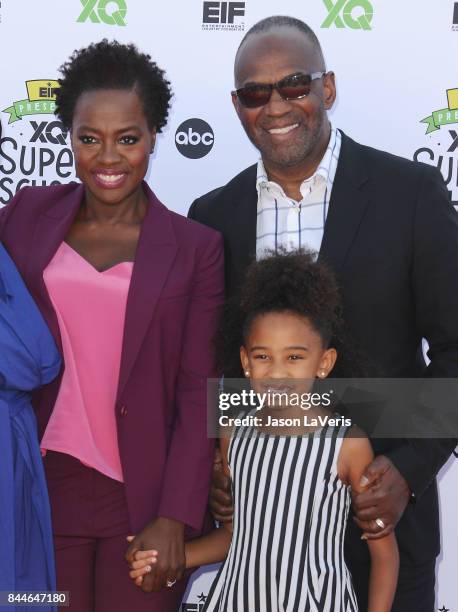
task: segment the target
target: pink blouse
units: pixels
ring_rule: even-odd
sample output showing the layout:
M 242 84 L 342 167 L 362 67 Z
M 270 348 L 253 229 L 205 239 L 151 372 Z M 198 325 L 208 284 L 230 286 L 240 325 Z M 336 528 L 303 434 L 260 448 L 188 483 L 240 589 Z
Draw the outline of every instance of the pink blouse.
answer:
M 65 369 L 56 402 L 41 443 L 41 448 L 70 454 L 89 466 L 112 478 L 122 482 L 123 478 L 118 446 L 115 412 L 115 404 L 120 366 L 126 305 L 133 266 L 133 262 L 122 262 L 100 273 L 64 241 L 44 271 L 43 277 L 57 316 L 62 340 Z

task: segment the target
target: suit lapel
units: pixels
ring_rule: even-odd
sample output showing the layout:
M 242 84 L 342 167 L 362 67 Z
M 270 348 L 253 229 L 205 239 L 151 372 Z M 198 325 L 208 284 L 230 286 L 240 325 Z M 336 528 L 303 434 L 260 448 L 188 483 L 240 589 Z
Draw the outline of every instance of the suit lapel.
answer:
M 25 275 L 25 280 L 47 323 L 61 352 L 62 348 L 61 340 L 57 318 L 43 279 L 43 272 L 67 234 L 81 204 L 84 191 L 83 186 L 78 186 L 75 190 L 65 196 L 38 217 L 35 227 L 27 261 Z
M 343 267 L 348 253 L 364 215 L 369 201 L 369 195 L 365 187 L 368 180 L 368 176 L 365 170 L 364 159 L 360 154 L 358 145 L 342 133 L 342 145 L 328 213 L 325 225 L 319 258 L 324 260 L 337 272 Z
M 228 216 L 224 225 L 228 228 L 226 234 L 228 244 L 226 268 L 228 277 L 228 292 L 230 296 L 237 286 L 238 287 L 244 278 L 247 267 L 256 255 L 257 198 L 256 183 L 256 165 L 249 168 L 235 193 L 228 190 L 231 200 L 227 206 Z
M 144 187 L 149 199 L 149 209 L 143 221 L 135 258 L 127 302 L 118 392 L 118 398 L 122 393 L 130 375 L 148 328 L 152 319 L 156 305 L 177 253 L 178 249 L 169 211 L 159 202 L 145 182 Z

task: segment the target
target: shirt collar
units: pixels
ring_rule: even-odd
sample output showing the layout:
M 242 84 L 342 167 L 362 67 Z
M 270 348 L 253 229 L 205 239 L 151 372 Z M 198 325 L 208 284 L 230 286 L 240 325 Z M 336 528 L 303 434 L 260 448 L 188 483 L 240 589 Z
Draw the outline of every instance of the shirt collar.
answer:
M 333 152 L 336 142 L 336 128 L 331 127 L 331 132 L 329 142 L 326 151 L 315 172 L 312 176 L 304 180 L 301 187 L 306 183 L 315 182 L 316 178 L 319 177 L 323 178 L 327 184 L 329 178 Z M 261 158 L 259 158 L 257 166 L 257 172 L 256 185 L 258 196 L 262 187 L 271 187 L 283 191 L 282 187 L 275 182 L 268 180 L 267 173 Z

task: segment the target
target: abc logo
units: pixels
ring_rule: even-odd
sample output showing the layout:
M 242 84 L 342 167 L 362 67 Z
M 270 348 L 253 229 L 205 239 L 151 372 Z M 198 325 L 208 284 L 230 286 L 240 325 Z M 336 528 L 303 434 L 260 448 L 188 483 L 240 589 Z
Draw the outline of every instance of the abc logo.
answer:
M 179 152 L 186 157 L 192 159 L 202 158 L 210 152 L 214 143 L 214 134 L 212 129 L 208 123 L 203 120 L 196 118 L 192 118 L 183 122 L 178 128 L 176 132 L 175 139 L 176 146 Z

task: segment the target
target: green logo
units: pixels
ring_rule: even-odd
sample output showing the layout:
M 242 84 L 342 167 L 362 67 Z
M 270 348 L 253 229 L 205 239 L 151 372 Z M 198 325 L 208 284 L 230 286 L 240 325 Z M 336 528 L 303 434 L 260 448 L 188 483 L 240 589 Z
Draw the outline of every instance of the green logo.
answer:
M 82 23 L 89 20 L 93 23 L 98 23 L 102 22 L 108 25 L 126 26 L 125 20 L 127 9 L 126 0 L 80 0 L 84 8 L 77 20 L 77 22 Z M 117 5 L 117 8 L 110 10 L 109 5 Z
M 439 130 L 441 126 L 458 123 L 458 88 L 447 90 L 448 107 L 433 112 L 427 117 L 420 121 L 427 124 L 426 134 Z
M 321 25 L 322 28 L 328 28 L 334 25 L 338 28 L 343 28 L 346 26 L 352 29 L 356 29 L 371 30 L 371 23 L 374 11 L 372 6 L 369 0 L 337 0 L 334 4 L 332 0 L 323 0 L 324 3 L 329 13 L 327 17 Z
M 30 80 L 26 82 L 28 98 L 13 102 L 11 106 L 1 111 L 10 114 L 9 123 L 10 124 L 22 119 L 22 116 L 40 114 L 54 114 L 55 106 L 56 91 L 60 86 L 57 80 Z

